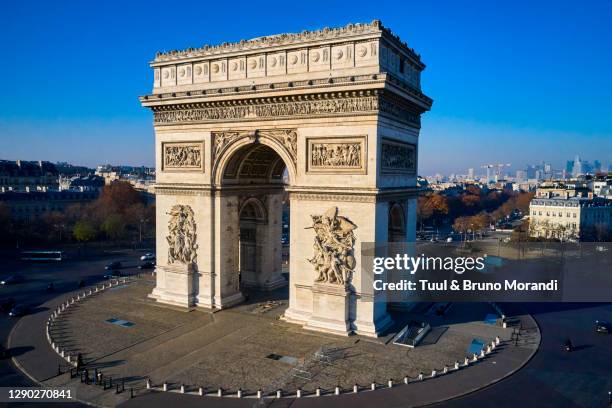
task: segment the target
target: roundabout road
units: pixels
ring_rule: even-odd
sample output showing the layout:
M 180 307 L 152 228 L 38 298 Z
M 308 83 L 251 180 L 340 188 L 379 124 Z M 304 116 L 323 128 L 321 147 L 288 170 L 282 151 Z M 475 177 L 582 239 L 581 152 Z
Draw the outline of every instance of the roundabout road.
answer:
M 612 334 L 599 334 L 594 331 L 594 320 L 603 320 L 612 321 L 612 304 L 544 303 L 532 304 L 506 304 L 501 306 L 510 313 L 529 313 L 533 315 L 541 329 L 542 339 L 540 348 L 533 358 L 520 370 L 512 376 L 478 392 L 433 406 L 437 407 L 461 408 L 488 407 L 562 407 L 566 408 L 581 407 L 609 407 L 608 391 L 612 389 Z M 577 349 L 569 354 L 562 350 L 562 344 L 569 337 Z
M 524 367 L 509 377 L 470 394 L 433 405 L 435 407 L 514 407 L 518 406 L 559 407 L 608 407 L 608 390 L 612 390 L 612 335 L 596 334 L 593 327 L 595 319 L 612 321 L 612 304 L 541 304 L 507 304 L 502 306 L 508 315 L 529 313 L 534 316 L 542 331 L 542 342 L 539 350 Z M 367 407 L 382 404 L 386 407 L 397 407 L 412 406 L 421 399 L 435 401 L 435 396 L 442 390 L 460 390 L 476 377 L 490 375 L 493 380 L 505 357 L 513 346 L 508 345 L 497 357 L 481 362 L 483 370 L 476 368 L 405 387 L 395 387 L 389 390 L 338 397 L 268 400 L 266 406 Z M 28 265 L 4 263 L 1 268 L 2 275 L 23 268 L 30 274 L 26 283 L 2 289 L 1 297 L 13 296 L 20 302 L 28 301 L 34 308 L 63 293 L 72 291 L 77 281 L 85 277 L 90 284 L 100 279 L 103 272 L 103 266 L 111 257 L 94 261 L 74 262 L 52 265 Z M 201 406 L 202 398 L 170 393 L 149 393 L 123 403 L 127 406 L 166 406 L 170 403 L 178 403 L 182 406 Z M 14 367 L 9 360 L 0 361 L 0 386 L 23 386 L 32 385 L 31 381 Z M 252 406 L 255 400 L 220 399 L 207 398 L 206 406 Z M 4 343 L 15 322 L 4 316 L 0 318 L 0 335 Z M 569 337 L 578 349 L 570 354 L 562 351 L 562 342 Z M 45 294 L 44 289 L 48 280 L 54 280 L 58 289 L 55 294 Z M 24 355 L 36 352 L 24 349 L 15 351 Z

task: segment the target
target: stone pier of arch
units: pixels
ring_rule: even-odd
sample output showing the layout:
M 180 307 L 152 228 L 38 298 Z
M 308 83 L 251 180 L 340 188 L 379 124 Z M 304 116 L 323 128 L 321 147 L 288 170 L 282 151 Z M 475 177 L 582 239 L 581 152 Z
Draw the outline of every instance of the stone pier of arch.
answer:
M 162 303 L 185 307 L 228 308 L 243 301 L 242 286 L 271 289 L 287 283 L 281 273 L 281 247 L 282 203 L 288 198 L 290 209 L 289 307 L 283 318 L 314 330 L 343 335 L 353 332 L 376 337 L 390 324 L 387 301 L 376 298 L 362 277 L 361 243 L 415 240 L 418 146 L 421 114 L 431 108 L 432 100 L 421 92 L 420 76 L 425 66 L 417 54 L 379 22 L 351 24 L 345 27 L 267 37 L 230 44 L 157 54 L 152 63 L 154 81 L 152 93 L 140 97 L 141 104 L 153 111 L 156 143 L 157 281 L 151 296 Z

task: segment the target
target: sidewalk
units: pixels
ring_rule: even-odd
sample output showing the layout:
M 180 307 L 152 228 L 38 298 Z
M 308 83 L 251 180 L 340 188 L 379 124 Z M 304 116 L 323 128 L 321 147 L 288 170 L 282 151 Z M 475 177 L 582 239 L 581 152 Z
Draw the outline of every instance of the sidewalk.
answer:
M 541 339 L 534 319 L 530 316 L 519 316 L 526 334 L 517 345 L 505 343 L 487 358 L 474 365 L 440 377 L 406 385 L 402 384 L 389 389 L 379 389 L 373 392 L 363 391 L 357 394 L 346 394 L 339 396 L 333 396 L 296 398 L 270 399 L 261 406 L 278 407 L 331 407 L 339 407 L 364 408 L 379 405 L 384 401 L 384 407 L 415 407 L 433 404 L 474 392 L 499 381 L 520 369 L 536 352 Z M 245 407 L 254 405 L 253 399 L 203 397 L 165 392 L 151 392 L 125 402 L 121 407 L 136 407 L 140 406 L 161 407 L 179 403 L 181 407 L 198 407 L 204 405 L 212 407 Z

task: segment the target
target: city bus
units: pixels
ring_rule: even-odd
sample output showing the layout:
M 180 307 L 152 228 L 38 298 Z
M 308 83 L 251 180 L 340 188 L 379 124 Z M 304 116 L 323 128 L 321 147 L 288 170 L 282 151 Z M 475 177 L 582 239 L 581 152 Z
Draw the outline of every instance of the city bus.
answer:
M 65 258 L 65 254 L 61 251 L 21 251 L 21 260 L 26 261 L 61 261 Z

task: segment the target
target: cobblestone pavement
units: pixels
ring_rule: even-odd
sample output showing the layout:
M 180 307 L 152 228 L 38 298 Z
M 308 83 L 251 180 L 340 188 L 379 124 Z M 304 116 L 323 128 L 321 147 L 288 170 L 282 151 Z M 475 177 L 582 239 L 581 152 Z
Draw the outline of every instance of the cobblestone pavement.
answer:
M 420 346 L 414 349 L 392 344 L 392 335 L 377 340 L 358 336 L 340 337 L 304 330 L 299 326 L 278 320 L 286 307 L 286 300 L 270 302 L 253 298 L 250 303 L 212 314 L 206 311 L 188 311 L 160 306 L 147 298 L 153 287 L 153 280 L 142 279 L 125 287 L 111 290 L 80 303 L 61 319 L 64 345 L 83 354 L 87 362 L 117 379 L 142 386 L 145 378 L 150 378 L 153 383 L 187 384 L 188 389 L 202 386 L 209 391 L 221 387 L 227 390 L 242 389 L 251 393 L 258 389 L 272 391 L 278 388 L 293 390 L 299 387 L 308 392 L 319 386 L 328 390 L 338 385 L 347 389 L 355 384 L 386 383 L 389 378 L 417 377 L 420 372 L 428 374 L 465 357 L 472 338 L 491 342 L 498 335 L 503 341 L 510 338 L 511 330 L 485 324 L 484 317 L 493 311 L 488 304 L 456 303 L 444 317 L 419 314 L 403 314 L 395 319 L 428 321 L 433 329 Z M 109 318 L 132 323 L 125 325 L 109 323 Z

